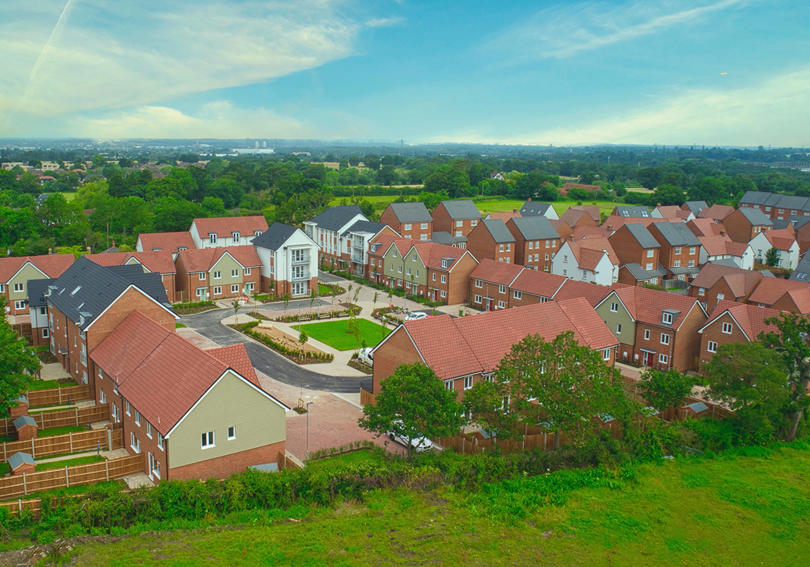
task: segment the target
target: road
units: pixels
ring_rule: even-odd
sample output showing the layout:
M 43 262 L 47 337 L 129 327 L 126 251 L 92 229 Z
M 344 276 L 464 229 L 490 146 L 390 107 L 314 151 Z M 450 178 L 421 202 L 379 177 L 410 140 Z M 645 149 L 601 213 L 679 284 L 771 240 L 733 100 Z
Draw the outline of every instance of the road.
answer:
M 287 384 L 308 389 L 342 393 L 358 393 L 361 387 L 369 391 L 371 390 L 371 378 L 345 377 L 327 376 L 301 367 L 268 348 L 255 342 L 236 331 L 219 323 L 222 319 L 233 314 L 231 309 L 217 309 L 182 317 L 181 322 L 198 333 L 222 346 L 240 343 L 245 344 L 249 356 L 256 369 L 274 379 Z M 288 308 L 309 307 L 309 299 L 297 301 L 290 301 Z M 274 310 L 268 306 L 262 306 L 261 311 Z

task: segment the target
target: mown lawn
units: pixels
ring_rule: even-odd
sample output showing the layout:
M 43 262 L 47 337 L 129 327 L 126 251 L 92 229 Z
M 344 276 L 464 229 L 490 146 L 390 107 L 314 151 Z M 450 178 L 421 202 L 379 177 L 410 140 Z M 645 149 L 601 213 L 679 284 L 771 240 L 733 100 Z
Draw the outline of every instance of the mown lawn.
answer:
M 36 391 L 48 389 L 55 389 L 61 387 L 70 387 L 78 385 L 75 381 L 69 380 L 60 381 L 59 380 L 35 380 L 28 386 L 28 391 Z
M 424 492 L 401 490 L 375 492 L 361 502 L 345 502 L 334 509 L 312 508 L 243 519 L 238 530 L 227 527 L 142 533 L 116 541 L 101 541 L 80 545 L 65 558 L 81 565 L 329 565 L 387 565 L 391 564 L 595 566 L 644 565 L 690 566 L 751 565 L 805 566 L 810 558 L 808 519 L 810 515 L 809 450 L 784 448 L 763 456 L 681 460 L 637 466 L 635 479 L 616 481 L 615 485 L 570 490 L 561 501 L 552 504 L 537 486 L 541 480 L 546 487 L 556 474 L 499 483 L 475 493 L 446 489 Z
M 382 326 L 362 318 L 358 318 L 354 320 L 359 326 L 359 332 L 357 336 L 349 330 L 350 320 L 346 319 L 299 325 L 292 327 L 299 331 L 303 329 L 310 337 L 326 344 L 338 350 L 349 350 L 362 347 L 364 340 L 367 346 L 373 346 L 380 342 L 391 331 Z
M 88 430 L 86 426 L 63 426 L 65 427 L 52 428 L 40 430 L 37 431 L 37 438 L 47 437 L 66 434 L 70 433 L 87 431 Z
M 72 466 L 88 464 L 105 461 L 104 457 L 93 455 L 91 456 L 78 457 L 73 459 L 67 459 L 58 461 L 54 461 L 36 464 L 36 471 L 40 471 L 63 468 L 67 466 Z

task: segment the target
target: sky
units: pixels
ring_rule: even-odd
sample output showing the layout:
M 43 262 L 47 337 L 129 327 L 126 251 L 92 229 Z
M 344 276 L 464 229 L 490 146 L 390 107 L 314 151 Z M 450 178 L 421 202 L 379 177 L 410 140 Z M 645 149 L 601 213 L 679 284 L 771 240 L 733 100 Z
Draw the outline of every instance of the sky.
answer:
M 624 144 L 810 146 L 810 3 L 806 0 L 451 1 L 375 0 L 218 0 L 1 0 L 0 5 L 0 137 L 169 138 L 274 138 L 374 141 L 490 143 L 552 145 Z

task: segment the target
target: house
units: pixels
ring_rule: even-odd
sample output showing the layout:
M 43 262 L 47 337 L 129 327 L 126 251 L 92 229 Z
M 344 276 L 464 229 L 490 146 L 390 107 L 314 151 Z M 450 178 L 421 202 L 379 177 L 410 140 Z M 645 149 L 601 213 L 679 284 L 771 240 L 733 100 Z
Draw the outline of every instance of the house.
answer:
M 733 206 L 716 204 L 709 207 L 705 207 L 695 216 L 699 219 L 708 219 L 717 223 L 721 223 L 731 214 L 735 211 Z
M 308 221 L 303 222 L 305 233 L 320 247 L 319 265 L 327 264 L 331 266 L 336 266 L 346 270 L 351 263 L 350 252 L 351 240 L 341 235 L 356 222 L 368 220 L 357 205 L 345 205 L 328 208 Z
M 616 216 L 628 218 L 651 218 L 652 216 L 649 208 L 645 206 L 633 205 L 618 205 L 611 211 L 610 216 Z
M 455 236 L 448 232 L 442 231 L 433 231 L 430 242 L 431 241 L 439 244 L 452 246 L 463 249 L 466 249 L 467 243 L 467 238 L 464 236 Z
M 778 328 L 765 322 L 769 318 L 778 316 L 779 312 L 774 309 L 764 308 L 722 299 L 717 305 L 706 322 L 698 331 L 700 338 L 699 362 L 700 370 L 704 371 L 704 365 L 712 359 L 720 346 L 727 344 L 749 342 L 756 341 L 761 333 L 775 332 Z
M 262 389 L 243 344 L 203 350 L 136 310 L 128 315 L 98 346 L 91 355 L 98 403 L 110 405 L 112 419 L 123 431 L 124 445 L 131 454 L 141 454 L 144 458 L 144 472 L 154 481 L 223 478 L 245 470 L 252 465 L 275 464 L 275 468 L 283 468 L 286 436 L 285 415 L 289 408 Z
M 563 301 L 574 298 L 583 298 L 592 306 L 598 304 L 612 289 L 616 289 L 625 286 L 625 284 L 617 283 L 610 286 L 606 286 L 567 278 L 562 284 L 553 296 L 553 301 Z
M 794 313 L 798 313 L 803 315 L 810 314 L 810 286 L 796 287 L 787 289 L 780 298 L 775 301 L 772 305 L 772 309 Z
M 108 252 L 84 255 L 86 258 L 101 266 L 128 265 L 139 265 L 145 273 L 153 272 L 160 274 L 169 302 L 173 304 L 176 300 L 176 270 L 172 251 L 165 251 L 123 252 Z
M 747 298 L 747 303 L 761 307 L 767 307 L 777 309 L 783 308 L 787 310 L 793 301 L 790 296 L 785 297 L 789 291 L 806 289 L 809 285 L 805 282 L 772 277 L 763 277 L 753 291 Z M 780 303 L 783 307 L 779 307 Z
M 426 270 L 418 254 L 410 256 L 410 266 L 405 265 L 406 258 L 413 247 L 414 241 L 408 238 L 389 239 L 382 241 L 386 243 L 386 247 L 374 253 L 381 254 L 384 271 L 379 272 L 379 283 L 391 288 L 404 289 L 407 280 L 409 290 L 412 284 L 426 283 Z M 412 275 L 414 281 L 410 281 Z
M 31 280 L 28 284 L 28 310 L 31 329 L 31 342 L 34 347 L 44 346 L 50 344 L 50 333 L 47 300 L 45 296 L 49 285 L 53 282 L 52 278 L 42 280 Z
M 432 225 L 433 220 L 424 203 L 420 202 L 410 202 L 396 203 L 390 203 L 380 216 L 380 222 L 389 226 L 404 238 L 410 238 L 414 240 L 430 240 L 433 229 Z
M 791 224 L 794 230 L 796 238 L 799 244 L 800 254 L 805 254 L 810 248 L 810 216 L 805 217 L 794 217 L 791 222 Z
M 516 307 L 551 301 L 557 294 L 568 280 L 566 277 L 541 271 L 523 268 L 509 286 L 509 307 Z
M 579 226 L 598 226 L 600 223 L 600 212 L 598 206 L 571 206 L 561 215 L 559 220 L 561 221 L 572 229 Z
M 486 215 L 485 219 L 493 219 L 493 218 L 501 220 L 505 223 L 512 218 L 521 217 L 520 212 L 516 209 L 512 209 L 512 211 L 498 212 L 491 212 Z
M 696 218 L 702 210 L 708 207 L 708 204 L 703 200 L 696 200 L 694 201 L 686 201 L 681 207 L 686 210 L 690 211 Z
M 205 248 L 240 246 L 252 244 L 254 238 L 267 230 L 268 226 L 265 218 L 261 215 L 253 216 L 224 217 L 214 218 L 196 218 L 192 222 L 189 232 L 196 248 Z
M 400 238 L 392 234 L 382 233 L 370 240 L 368 247 L 368 266 L 367 279 L 379 284 L 384 284 L 390 287 L 385 273 L 384 264 L 384 256 L 393 242 Z
M 386 233 L 396 237 L 400 237 L 400 235 L 387 225 L 371 221 L 358 220 L 347 229 L 341 233 L 341 239 L 349 243 L 349 249 L 350 271 L 354 274 L 362 277 L 367 273 L 369 257 L 368 255 L 369 243 L 379 235 Z
M 727 234 L 733 241 L 749 243 L 758 233 L 767 231 L 772 229 L 773 225 L 771 219 L 758 209 L 750 208 L 740 208 L 732 213 L 722 222 Z
M 542 216 L 550 220 L 555 220 L 560 219 L 552 204 L 543 202 L 533 201 L 529 198 L 521 207 L 519 212 L 521 217 L 534 216 Z
M 650 217 L 665 219 L 671 222 L 686 222 L 695 218 L 695 216 L 691 211 L 675 205 L 667 206 L 659 205 L 650 212 Z
M 418 254 L 426 271 L 425 284 L 426 290 L 417 289 L 419 295 L 425 295 L 430 301 L 437 301 L 447 304 L 463 304 L 467 302 L 469 288 L 470 274 L 478 265 L 477 259 L 468 251 L 456 247 L 430 242 L 415 241 L 413 247 L 414 252 Z
M 192 249 L 196 248 L 189 231 L 183 231 L 179 232 L 153 233 L 143 233 L 139 234 L 135 249 L 140 252 L 147 251 L 168 251 L 172 253 L 174 259 L 176 259 L 178 253 L 183 250 Z
M 799 281 L 807 283 L 810 283 L 810 255 L 805 254 L 801 259 L 797 266 L 790 276 L 789 280 Z
M 698 263 L 700 256 L 700 241 L 684 223 L 659 222 L 650 225 L 649 232 L 658 242 L 661 246 L 659 255 L 660 261 L 664 268 L 668 270 L 676 280 L 687 281 L 694 277 L 699 271 Z
M 656 222 L 668 222 L 668 219 L 663 219 L 651 217 L 625 216 L 610 214 L 602 224 L 603 233 L 609 236 L 623 226 L 632 223 L 636 224 L 640 223 L 647 227 Z
M 538 334 L 550 341 L 563 332 L 571 331 L 578 343 L 600 352 L 606 364 L 612 365 L 617 340 L 587 302 L 582 297 L 566 301 L 543 303 L 456 318 L 446 315 L 402 323 L 375 348 L 372 391 L 377 394 L 381 389 L 381 381 L 390 376 L 399 365 L 420 362 L 433 369 L 446 388 L 456 391 L 460 397 L 476 383 L 484 380 L 494 372 L 498 364 L 514 345 L 530 334 Z
M 177 296 L 184 301 L 200 301 L 242 297 L 257 293 L 260 287 L 262 264 L 253 245 L 184 250 L 180 252 L 176 262 L 177 276 Z M 309 295 L 308 279 L 302 282 L 307 289 L 302 295 Z
M 478 224 L 467 236 L 467 248 L 478 260 L 489 259 L 507 263 L 515 263 L 515 239 L 503 221 L 496 219 L 487 219 Z
M 686 225 L 697 237 L 706 236 L 723 236 L 729 238 L 722 223 L 717 222 L 711 219 L 701 218 L 696 218 L 687 222 Z
M 469 293 L 470 303 L 473 307 L 486 311 L 491 311 L 497 309 L 505 309 L 509 307 L 510 295 L 510 287 L 524 268 L 516 264 L 499 262 L 486 258 L 480 260 L 478 266 L 470 273 L 470 289 Z
M 505 225 L 514 238 L 515 242 L 515 250 L 514 263 L 547 272 L 551 270 L 551 259 L 559 248 L 561 243 L 560 236 L 546 216 L 536 215 L 510 219 Z
M 277 296 L 289 295 L 291 297 L 307 296 L 318 289 L 318 245 L 298 227 L 280 223 L 274 223 L 264 232 L 255 238 L 253 243 L 260 267 L 260 281 L 257 289 L 264 293 L 271 293 Z
M 621 227 L 611 235 L 608 239 L 620 262 L 618 281 L 631 285 L 638 285 L 645 283 L 659 285 L 663 276 L 668 272 L 660 265 L 659 254 L 661 246 L 646 227 L 640 223 L 629 223 Z
M 707 313 L 696 298 L 642 287 L 628 286 L 612 290 L 594 309 L 620 341 L 618 358 L 648 367 L 663 370 L 674 368 L 682 372 L 696 368 L 700 342 L 697 331 L 706 321 Z
M 749 244 L 753 251 L 754 256 L 757 262 L 763 264 L 767 263 L 767 256 L 771 248 L 776 249 L 777 259 L 775 266 L 788 269 L 795 269 L 799 261 L 799 246 L 796 240 L 792 229 L 774 229 L 766 232 L 761 232 L 752 238 Z
M 588 238 L 579 240 L 566 240 L 552 259 L 551 273 L 564 276 L 581 281 L 603 285 L 610 285 L 618 280 L 619 260 L 608 240 L 604 238 Z
M 741 303 L 746 301 L 763 278 L 761 273 L 732 266 L 724 265 L 710 262 L 704 265 L 691 283 L 689 289 L 689 295 L 702 301 L 709 312 L 713 311 L 717 303 L 725 299 Z
M 145 273 L 140 265 L 100 266 L 82 256 L 58 278 L 50 280 L 44 292 L 46 302 L 51 353 L 55 355 L 64 368 L 80 383 L 88 384 L 95 393 L 95 382 L 88 370 L 88 356 L 133 310 L 138 310 L 165 328 L 174 330 L 176 317 L 169 303 L 159 273 Z
M 779 219 L 784 220 L 794 216 L 810 216 L 810 200 L 806 197 L 788 195 L 784 195 L 776 193 L 753 191 L 747 191 L 739 201 L 739 208 L 749 208 L 758 209 L 772 219 Z
M 432 230 L 434 233 L 438 231 L 447 233 L 456 237 L 466 237 L 469 233 L 481 220 L 481 214 L 476 207 L 472 200 L 447 200 L 439 203 L 432 213 L 432 219 L 433 223 Z
M 72 254 L 49 254 L 49 255 L 15 257 L 8 257 L 0 258 L 0 295 L 4 300 L 7 309 L 6 313 L 12 324 L 23 324 L 25 317 L 28 313 L 28 285 L 30 281 L 54 278 L 58 277 L 73 264 L 74 258 Z
M 698 236 L 701 246 L 698 264 L 703 265 L 710 262 L 716 262 L 731 261 L 735 266 L 743 269 L 752 270 L 754 265 L 754 252 L 751 246 L 746 243 L 741 243 L 733 241 L 724 234 L 713 236 Z

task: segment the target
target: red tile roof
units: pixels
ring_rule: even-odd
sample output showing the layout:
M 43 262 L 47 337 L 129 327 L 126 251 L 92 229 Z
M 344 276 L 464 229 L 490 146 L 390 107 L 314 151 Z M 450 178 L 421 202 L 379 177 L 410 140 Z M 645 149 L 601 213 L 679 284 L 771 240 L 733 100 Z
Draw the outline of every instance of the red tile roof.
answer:
M 263 232 L 268 229 L 268 225 L 264 216 L 260 215 L 254 216 L 221 217 L 217 218 L 198 218 L 194 219 L 192 224 L 196 226 L 199 234 L 201 238 L 207 238 L 210 233 L 214 233 L 220 236 L 229 237 L 231 233 L 237 231 L 243 236 L 252 236 L 256 230 Z
M 657 206 L 656 208 L 663 218 L 673 221 L 683 221 L 691 215 L 691 211 L 683 209 L 678 206 L 673 205 L 671 206 Z
M 369 241 L 369 253 L 380 257 L 386 252 L 390 245 L 393 241 L 399 238 L 399 237 L 389 233 L 382 233 L 375 238 Z M 375 244 L 381 244 L 374 252 L 370 252 Z
M 686 223 L 687 227 L 698 237 L 703 236 L 717 236 L 726 234 L 724 226 L 708 218 L 697 218 L 691 220 Z
M 200 272 L 209 270 L 227 253 L 233 257 L 241 264 L 246 267 L 255 267 L 261 264 L 255 249 L 252 245 L 246 245 L 244 246 L 236 246 L 185 250 L 181 251 L 178 260 L 182 260 L 186 272 Z
M 520 291 L 528 294 L 550 298 L 556 293 L 567 279 L 565 276 L 558 275 L 531 269 L 523 269 L 510 285 L 511 289 Z
M 163 274 L 172 274 L 176 272 L 172 251 L 166 251 L 123 252 L 88 254 L 85 257 L 97 264 L 103 266 L 112 266 L 125 264 L 133 257 L 148 270 L 152 272 Z
M 638 224 L 642 224 L 646 227 L 653 223 L 662 222 L 669 222 L 669 219 L 663 218 L 641 217 L 627 217 L 619 215 L 610 215 L 602 225 L 603 229 L 607 232 L 610 233 L 614 232 L 626 224 L 634 223 Z
M 488 219 L 499 219 L 506 223 L 509 219 L 514 218 L 520 218 L 521 216 L 520 212 L 516 210 L 511 211 L 513 212 L 494 212 L 490 213 L 485 217 Z
M 804 288 L 797 288 L 788 290 L 786 294 L 789 298 L 796 306 L 798 313 L 805 314 L 810 314 L 810 287 L 806 287 Z
M 717 305 L 706 323 L 698 332 L 701 332 L 716 321 L 723 315 L 728 312 L 734 319 L 750 341 L 756 340 L 760 333 L 777 332 L 777 327 L 765 323 L 765 319 L 772 317 L 778 316 L 779 312 L 773 309 L 760 307 L 726 300 L 721 300 Z
M 699 300 L 696 298 L 638 286 L 628 286 L 613 290 L 628 310 L 632 318 L 639 322 L 658 325 L 662 325 L 662 314 L 664 310 L 674 310 L 679 312 L 670 327 L 677 329 L 690 311 L 694 308 L 702 311 Z
M 138 311 L 134 311 L 92 351 L 91 356 L 98 366 L 117 381 L 119 393 L 134 406 L 161 434 L 166 435 L 229 367 L 238 373 L 237 369 L 229 365 L 233 363 L 243 367 L 246 352 L 242 355 L 230 350 L 214 349 L 214 353 L 203 351 L 178 335 L 164 328 Z M 242 376 L 259 389 L 259 384 L 254 371 L 251 376 Z M 244 345 L 235 345 L 244 351 Z M 226 358 L 229 362 L 225 362 L 218 357 Z
M 809 284 L 799 281 L 773 277 L 763 277 L 748 299 L 749 302 L 766 306 L 772 305 L 790 290 L 797 289 L 807 288 Z
M 523 269 L 520 265 L 509 263 L 499 262 L 489 259 L 482 259 L 477 267 L 470 274 L 470 279 L 478 279 L 484 281 L 501 285 L 510 285 L 511 283 Z
M 539 303 L 527 306 L 488 312 L 454 319 L 447 315 L 414 321 L 405 322 L 403 326 L 410 336 L 427 365 L 431 367 L 441 379 L 446 379 L 475 373 L 494 371 L 501 359 L 508 353 L 512 346 L 530 334 L 538 334 L 547 340 L 551 340 L 561 333 L 573 330 L 575 339 L 581 344 L 597 349 L 609 348 L 618 344 L 617 339 L 583 297 L 562 302 Z
M 733 206 L 716 204 L 702 209 L 697 216 L 698 219 L 702 219 L 722 221 L 735 210 Z
M 195 248 L 191 235 L 186 231 L 180 232 L 150 233 L 141 233 L 139 236 L 141 247 L 144 251 L 156 251 L 160 250 L 164 251 L 177 252 L 182 248 L 191 249 Z
M 583 238 L 578 240 L 569 240 L 568 242 L 577 261 L 579 267 L 584 269 L 593 270 L 606 252 L 613 265 L 619 265 L 619 260 L 612 246 L 607 238 Z
M 457 260 L 468 251 L 447 245 L 432 242 L 422 241 L 415 241 L 413 245 L 416 249 L 425 266 L 432 269 L 447 270 L 451 269 Z M 442 261 L 445 257 L 454 259 L 447 267 L 442 268 Z
M 772 246 L 778 250 L 789 251 L 792 246 L 796 242 L 794 233 L 790 230 L 786 229 L 774 229 L 764 233 L 766 238 Z
M 743 297 L 749 294 L 763 277 L 761 273 L 744 269 L 711 263 L 707 263 L 701 269 L 690 285 L 694 287 L 709 289 L 713 287 L 721 278 L 725 278 L 726 282 L 735 295 L 735 297 Z
M 583 216 L 588 216 L 598 225 L 600 221 L 600 212 L 598 206 L 572 206 L 562 213 L 559 219 L 569 226 L 572 227 L 578 224 Z
M 0 258 L 0 282 L 4 283 L 9 281 L 27 262 L 30 262 L 36 267 L 43 272 L 50 278 L 57 278 L 69 267 L 74 263 L 74 256 L 71 254 L 50 254 L 48 255 L 13 257 L 8 257 Z
M 717 235 L 715 236 L 703 236 L 697 235 L 697 237 L 703 247 L 709 256 L 735 255 L 736 256 L 740 254 L 733 254 L 729 250 L 729 245 L 734 243 L 729 237 Z M 732 247 L 736 252 L 737 246 Z
M 562 301 L 574 298 L 584 298 L 593 307 L 606 296 L 612 290 L 625 284 L 615 284 L 609 287 L 587 282 L 569 279 L 567 279 L 553 297 L 554 301 Z
M 208 349 L 204 350 L 209 354 L 237 372 L 244 377 L 255 384 L 259 384 L 255 371 L 244 344 L 241 343 L 232 345 Z

